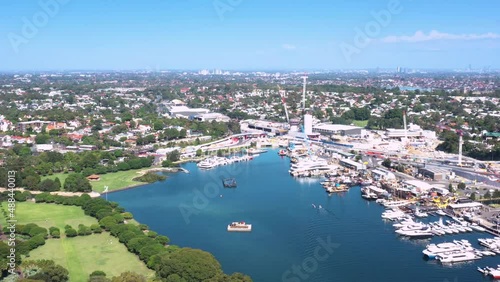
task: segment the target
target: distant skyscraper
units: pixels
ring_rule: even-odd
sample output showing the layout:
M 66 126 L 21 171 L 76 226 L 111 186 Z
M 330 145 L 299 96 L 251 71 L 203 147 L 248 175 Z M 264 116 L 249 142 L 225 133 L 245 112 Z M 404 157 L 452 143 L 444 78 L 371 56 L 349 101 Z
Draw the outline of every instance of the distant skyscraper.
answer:
M 401 67 L 397 67 L 397 73 L 401 73 Z

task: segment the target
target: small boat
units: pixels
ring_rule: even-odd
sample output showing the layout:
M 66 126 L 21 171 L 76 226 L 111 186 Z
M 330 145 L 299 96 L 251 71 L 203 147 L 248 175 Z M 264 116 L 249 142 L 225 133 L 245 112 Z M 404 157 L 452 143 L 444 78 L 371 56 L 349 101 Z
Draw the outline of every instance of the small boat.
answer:
M 227 226 L 227 231 L 234 232 L 248 232 L 252 231 L 252 225 L 244 222 L 233 222 Z
M 287 151 L 285 150 L 280 150 L 278 153 L 278 155 L 282 156 L 286 156 L 287 155 Z
M 441 216 L 446 216 L 447 214 L 442 210 L 440 209 L 436 211 L 436 215 L 437 214 Z
M 266 153 L 268 151 L 266 150 L 259 149 L 253 148 L 249 148 L 251 149 L 247 149 L 247 153 L 250 155 L 257 155 L 262 153 Z
M 312 204 L 313 208 L 316 208 L 316 205 Z
M 489 272 L 489 275 L 491 275 L 493 279 L 500 279 L 500 270 L 493 270 Z

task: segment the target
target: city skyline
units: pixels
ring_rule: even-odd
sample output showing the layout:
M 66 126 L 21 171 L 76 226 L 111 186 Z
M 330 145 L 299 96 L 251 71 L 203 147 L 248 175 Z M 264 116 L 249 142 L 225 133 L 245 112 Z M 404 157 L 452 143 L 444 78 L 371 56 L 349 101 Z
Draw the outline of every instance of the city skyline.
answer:
M 500 49 L 500 25 L 495 13 L 500 4 L 486 1 L 469 2 L 463 1 L 422 2 L 408 1 L 367 1 L 353 3 L 346 1 L 308 3 L 304 1 L 290 3 L 283 1 L 237 1 L 219 0 L 196 3 L 189 1 L 153 1 L 147 6 L 137 2 L 116 2 L 51 0 L 25 2 L 7 1 L 0 3 L 0 53 L 4 57 L 0 71 L 29 70 L 200 70 L 204 69 L 239 70 L 314 70 L 385 69 L 466 69 L 471 64 L 475 70 L 500 68 L 500 59 L 496 55 Z

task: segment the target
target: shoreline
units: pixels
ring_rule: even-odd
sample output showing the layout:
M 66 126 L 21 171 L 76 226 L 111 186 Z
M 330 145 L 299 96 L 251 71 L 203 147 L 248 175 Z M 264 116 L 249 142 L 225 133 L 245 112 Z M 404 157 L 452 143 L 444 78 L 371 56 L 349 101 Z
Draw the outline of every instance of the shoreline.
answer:
M 155 168 L 151 168 L 138 172 L 138 176 L 136 177 L 140 177 L 142 176 L 149 172 L 164 172 L 175 173 L 184 172 L 183 168 L 179 167 L 170 168 L 156 167 Z M 100 194 L 101 195 L 109 194 L 122 191 L 139 188 L 141 186 L 142 186 L 158 182 L 159 181 L 154 181 L 156 182 L 147 183 L 149 182 L 143 182 L 128 186 L 111 190 L 107 192 L 101 192 L 93 191 Z M 134 179 L 136 178 L 135 176 Z

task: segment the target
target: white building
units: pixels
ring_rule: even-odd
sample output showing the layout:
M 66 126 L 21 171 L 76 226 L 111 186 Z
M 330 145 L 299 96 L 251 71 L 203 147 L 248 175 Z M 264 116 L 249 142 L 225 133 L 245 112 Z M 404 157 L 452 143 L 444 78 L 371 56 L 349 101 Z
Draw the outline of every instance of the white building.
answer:
M 312 134 L 313 132 L 313 122 L 312 115 L 308 113 L 307 112 L 304 116 L 304 133 L 308 135 Z

